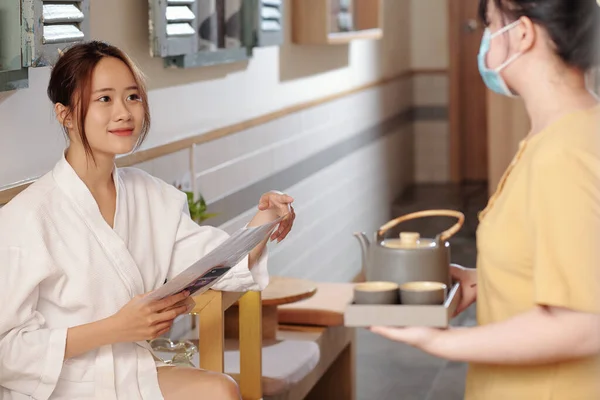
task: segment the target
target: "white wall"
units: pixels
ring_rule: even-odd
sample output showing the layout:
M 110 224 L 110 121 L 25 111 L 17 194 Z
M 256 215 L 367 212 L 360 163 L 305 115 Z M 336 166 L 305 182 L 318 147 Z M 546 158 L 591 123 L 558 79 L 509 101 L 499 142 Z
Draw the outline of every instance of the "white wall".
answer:
M 385 2 L 385 39 L 378 41 L 357 41 L 349 46 L 331 47 L 296 46 L 289 43 L 290 16 L 287 12 L 287 29 L 288 37 L 284 46 L 258 49 L 253 59 L 248 63 L 183 70 L 164 69 L 161 59 L 152 59 L 149 55 L 147 16 L 147 0 L 91 0 L 91 34 L 94 39 L 106 40 L 124 49 L 137 61 L 149 79 L 151 109 L 154 124 L 144 147 L 151 147 L 259 115 L 307 100 L 315 99 L 407 70 L 410 65 L 409 27 L 410 3 L 404 0 Z M 39 176 L 53 165 L 64 145 L 61 133 L 53 119 L 52 109 L 45 92 L 50 72 L 48 68 L 30 69 L 30 88 L 14 92 L 0 93 L 0 187 L 24 179 Z
M 366 231 L 370 233 L 390 218 L 390 206 L 393 200 L 413 177 L 412 124 L 408 121 L 394 125 L 391 133 L 370 143 L 327 166 L 318 172 L 288 186 L 279 188 L 294 196 L 298 215 L 293 232 L 284 243 L 272 246 L 270 264 L 271 273 L 321 280 L 345 281 L 351 279 L 359 272 L 360 254 L 358 243 L 351 234 L 356 231 Z M 241 133 L 255 139 L 242 145 L 244 149 L 260 148 L 252 156 L 226 157 L 212 161 L 197 169 L 198 183 L 201 192 L 211 200 L 225 196 L 239 188 L 274 174 L 312 155 L 327 151 L 345 141 L 364 134 L 364 130 L 410 108 L 411 81 L 405 80 L 344 98 L 312 111 L 312 124 L 298 123 L 299 129 L 291 131 L 289 139 L 275 140 L 251 130 Z M 198 154 L 231 154 L 231 142 L 223 139 L 199 147 Z M 237 217 L 220 226 L 230 233 L 242 227 L 255 211 L 254 206 Z M 287 117 L 273 123 L 273 128 L 291 126 L 294 117 Z M 361 110 L 352 119 L 345 116 L 345 109 Z M 309 113 L 301 113 L 300 120 L 306 121 Z
M 297 46 L 290 43 L 289 12 L 286 43 L 281 47 L 258 49 L 250 62 L 185 70 L 163 69 L 162 60 L 149 58 L 147 32 L 147 0 L 91 0 L 91 28 L 93 38 L 106 40 L 124 49 L 138 62 L 148 78 L 153 126 L 145 147 L 156 146 L 310 100 L 316 99 L 407 71 L 410 67 L 410 0 L 385 0 L 384 39 L 379 41 L 358 41 L 348 46 Z M 271 247 L 270 269 L 272 273 L 333 281 L 347 281 L 359 272 L 360 251 L 351 233 L 357 230 L 371 232 L 388 219 L 392 200 L 413 177 L 413 141 L 411 120 L 395 124 L 390 133 L 349 151 L 314 173 L 284 183 L 280 188 L 296 197 L 297 222 L 293 232 L 284 243 Z M 240 194 L 251 185 L 264 181 L 317 155 L 333 154 L 355 138 L 365 137 L 369 129 L 390 118 L 408 113 L 412 105 L 412 79 L 408 77 L 280 118 L 260 126 L 196 147 L 194 168 L 190 164 L 190 150 L 185 150 L 138 165 L 170 183 L 186 174 L 195 176 L 198 190 L 212 203 Z M 51 105 L 45 94 L 49 68 L 30 69 L 30 89 L 0 94 L 0 187 L 42 174 L 52 167 L 64 146 L 62 135 L 53 118 Z M 249 203 L 247 208 L 219 226 L 230 232 L 243 225 L 254 211 L 254 205 Z
M 411 67 L 416 73 L 414 80 L 413 103 L 414 107 L 425 107 L 443 109 L 448 109 L 449 99 L 449 50 L 448 23 L 449 17 L 448 0 L 411 0 Z M 447 118 L 438 118 L 426 121 L 416 121 L 414 126 L 415 144 L 415 181 L 421 183 L 440 183 L 449 181 L 449 123 Z

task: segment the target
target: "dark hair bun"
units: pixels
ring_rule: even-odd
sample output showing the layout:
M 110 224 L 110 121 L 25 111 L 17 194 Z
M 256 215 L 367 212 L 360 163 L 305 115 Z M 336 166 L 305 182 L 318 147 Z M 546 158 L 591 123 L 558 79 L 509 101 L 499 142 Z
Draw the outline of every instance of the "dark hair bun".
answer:
M 600 6 L 597 0 L 492 0 L 498 10 L 512 22 L 524 16 L 546 29 L 555 47 L 556 52 L 561 59 L 567 64 L 585 71 L 600 65 Z M 488 0 L 480 0 L 480 17 L 486 21 Z

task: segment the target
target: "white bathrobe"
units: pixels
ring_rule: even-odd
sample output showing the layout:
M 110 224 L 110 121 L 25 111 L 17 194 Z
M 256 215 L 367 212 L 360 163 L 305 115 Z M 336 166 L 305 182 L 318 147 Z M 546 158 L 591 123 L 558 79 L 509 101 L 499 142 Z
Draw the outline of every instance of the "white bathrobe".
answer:
M 115 169 L 113 175 L 117 192 L 117 204 L 113 229 L 105 222 L 91 193 L 63 157 L 54 168 L 0 210 L 0 400 L 43 399 L 102 399 L 150 400 L 163 399 L 158 385 L 155 361 L 146 342 L 116 344 L 102 347 L 75 358 L 64 360 L 67 328 L 96 321 L 113 315 L 135 296 L 156 289 L 227 238 L 227 234 L 215 228 L 197 225 L 190 218 L 185 194 L 164 182 L 134 168 Z M 269 283 L 265 254 L 249 271 L 247 258 L 216 283 L 212 288 L 227 291 L 261 290 Z

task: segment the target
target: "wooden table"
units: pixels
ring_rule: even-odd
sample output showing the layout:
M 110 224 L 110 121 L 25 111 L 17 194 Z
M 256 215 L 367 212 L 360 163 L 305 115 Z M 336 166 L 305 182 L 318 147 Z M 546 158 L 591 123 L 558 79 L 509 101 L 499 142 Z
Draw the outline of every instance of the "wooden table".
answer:
M 278 323 L 277 314 L 277 306 L 297 302 L 312 297 L 316 292 L 317 288 L 316 284 L 308 280 L 295 278 L 271 276 L 269 285 L 261 292 L 262 302 L 262 333 L 263 339 L 275 339 L 276 337 Z M 225 311 L 225 337 L 237 339 L 239 336 L 239 309 L 238 304 L 235 304 Z

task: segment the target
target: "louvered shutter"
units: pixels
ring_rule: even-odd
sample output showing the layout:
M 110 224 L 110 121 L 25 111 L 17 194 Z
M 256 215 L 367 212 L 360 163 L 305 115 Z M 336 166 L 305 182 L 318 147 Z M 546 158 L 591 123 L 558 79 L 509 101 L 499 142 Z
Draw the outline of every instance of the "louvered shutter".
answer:
M 194 53 L 198 51 L 198 33 L 197 0 L 149 0 L 150 14 L 150 21 L 151 52 L 154 57 L 164 57 L 188 54 Z
M 259 0 L 258 15 L 257 46 L 261 47 L 270 46 L 277 46 L 283 44 L 283 21 L 284 19 L 283 0 Z
M 23 47 L 23 66 L 40 67 L 54 64 L 59 56 L 59 51 L 66 49 L 73 44 L 89 38 L 89 0 L 23 0 L 22 9 L 23 35 L 24 40 Z
M 21 0 L 0 0 L 0 92 L 10 90 L 14 90 L 28 87 L 28 69 L 22 67 L 21 34 Z

